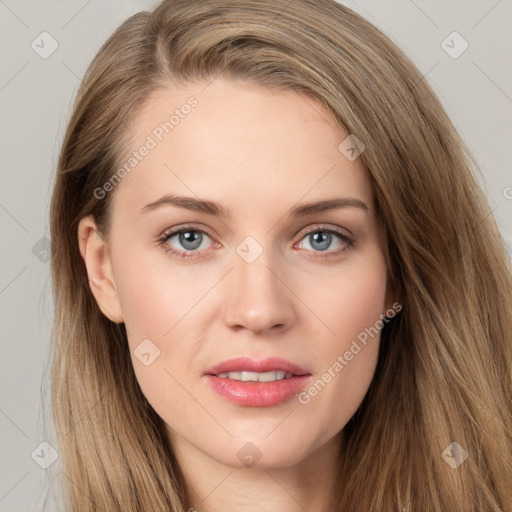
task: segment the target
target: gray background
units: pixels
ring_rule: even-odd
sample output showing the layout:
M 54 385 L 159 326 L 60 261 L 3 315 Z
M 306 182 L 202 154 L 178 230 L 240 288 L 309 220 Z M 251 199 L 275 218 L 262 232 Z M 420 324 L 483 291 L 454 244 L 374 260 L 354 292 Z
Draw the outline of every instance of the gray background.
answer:
M 49 232 L 47 217 L 54 171 L 72 100 L 88 63 L 107 37 L 128 15 L 156 4 L 150 1 L 53 0 L 47 1 L 0 0 L 1 67 L 0 74 L 1 143 L 0 230 L 1 237 L 0 290 L 1 340 L 0 371 L 0 512 L 39 511 L 50 484 L 60 471 L 59 460 L 44 470 L 35 460 L 50 461 L 51 448 L 38 446 L 45 441 L 56 447 L 49 409 L 48 364 L 49 338 L 52 314 L 47 247 Z M 407 54 L 425 75 L 478 162 L 483 173 L 478 178 L 487 195 L 508 247 L 512 246 L 512 143 L 512 81 L 509 58 L 512 53 L 512 0 L 429 1 L 425 0 L 359 0 L 343 2 L 384 30 Z M 443 49 L 442 42 L 454 31 L 458 31 L 470 47 L 457 58 L 453 58 Z M 31 46 L 33 41 L 42 46 L 40 34 L 47 31 L 58 43 L 57 51 L 44 60 Z M 453 54 L 463 48 L 463 41 L 452 37 L 443 45 Z M 50 49 L 50 40 L 45 38 L 44 49 Z M 50 496 L 59 490 L 53 485 Z

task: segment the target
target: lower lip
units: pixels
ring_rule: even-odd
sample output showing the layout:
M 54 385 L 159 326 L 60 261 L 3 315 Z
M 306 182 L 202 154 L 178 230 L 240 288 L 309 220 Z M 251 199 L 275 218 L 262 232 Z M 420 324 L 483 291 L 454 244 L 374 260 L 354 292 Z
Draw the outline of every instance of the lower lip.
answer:
M 205 378 L 213 389 L 222 396 L 239 405 L 254 407 L 265 407 L 274 406 L 284 402 L 297 393 L 303 388 L 312 376 L 310 375 L 294 376 L 290 378 L 271 382 L 255 382 L 251 381 L 247 382 L 218 377 L 213 375 L 206 375 Z

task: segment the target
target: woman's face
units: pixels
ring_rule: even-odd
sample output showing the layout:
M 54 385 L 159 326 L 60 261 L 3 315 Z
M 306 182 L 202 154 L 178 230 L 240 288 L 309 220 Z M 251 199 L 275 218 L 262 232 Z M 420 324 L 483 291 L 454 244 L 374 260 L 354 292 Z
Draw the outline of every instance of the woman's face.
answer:
M 199 452 L 229 466 L 289 467 L 340 439 L 336 437 L 361 404 L 375 372 L 382 318 L 392 303 L 370 185 L 353 143 L 335 123 L 328 111 L 316 100 L 296 92 L 264 89 L 247 83 L 216 80 L 210 84 L 192 85 L 180 90 L 165 90 L 151 96 L 140 116 L 133 123 L 132 153 L 126 155 L 127 168 L 96 194 L 113 194 L 113 223 L 104 254 L 100 237 L 86 237 L 91 220 L 83 219 L 80 228 L 81 247 L 97 301 L 110 319 L 125 322 L 134 370 L 143 393 L 166 424 L 171 441 L 178 451 Z M 238 358 L 248 358 L 224 367 L 218 365 Z M 330 209 L 321 208 L 329 201 L 340 201 Z

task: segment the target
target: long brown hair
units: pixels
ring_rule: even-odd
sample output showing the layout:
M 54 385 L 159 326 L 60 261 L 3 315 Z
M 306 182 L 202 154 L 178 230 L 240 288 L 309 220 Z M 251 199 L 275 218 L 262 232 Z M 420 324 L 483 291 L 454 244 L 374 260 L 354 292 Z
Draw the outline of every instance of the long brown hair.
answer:
M 474 161 L 423 76 L 395 44 L 362 17 L 332 0 L 164 0 L 151 12 L 141 12 L 127 19 L 104 44 L 90 65 L 79 90 L 63 143 L 51 204 L 52 270 L 55 311 L 52 362 L 52 400 L 69 511 L 77 512 L 102 511 L 185 511 L 191 506 L 186 484 L 165 434 L 163 422 L 144 397 L 134 376 L 124 324 L 114 324 L 102 314 L 92 295 L 78 247 L 77 228 L 79 219 L 92 213 L 102 234 L 108 235 L 112 191 L 100 200 L 93 192 L 109 180 L 120 164 L 130 138 L 130 124 L 152 91 L 193 81 L 209 81 L 219 76 L 312 94 L 327 107 L 342 128 L 365 143 L 362 159 L 373 189 L 378 216 L 383 225 L 390 259 L 389 271 L 403 309 L 385 329 L 375 378 L 360 408 L 344 429 L 343 451 L 339 460 L 338 511 L 429 512 L 512 511 L 512 277 L 507 253 L 486 201 L 473 176 Z M 457 468 L 448 464 L 442 454 L 453 455 L 455 441 L 469 454 Z

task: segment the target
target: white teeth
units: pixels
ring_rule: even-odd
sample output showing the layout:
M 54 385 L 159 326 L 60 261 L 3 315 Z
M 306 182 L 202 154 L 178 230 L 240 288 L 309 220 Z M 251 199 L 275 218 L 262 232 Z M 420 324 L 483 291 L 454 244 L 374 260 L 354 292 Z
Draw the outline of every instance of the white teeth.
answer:
M 282 380 L 286 378 L 291 378 L 293 374 L 283 371 L 280 370 L 276 371 L 272 371 L 260 373 L 256 372 L 242 371 L 237 371 L 225 373 L 221 373 L 216 376 L 222 378 L 228 378 L 233 380 L 237 380 L 245 382 L 251 381 L 256 382 L 270 382 L 278 380 Z
M 258 380 L 258 376 L 261 375 L 266 375 L 264 374 L 259 374 L 255 372 L 243 371 L 241 371 L 240 373 L 239 371 L 240 378 L 238 379 L 245 382 L 250 381 L 257 382 Z M 228 373 L 228 378 L 233 378 L 229 375 Z M 235 372 L 235 374 L 238 373 L 238 372 Z

